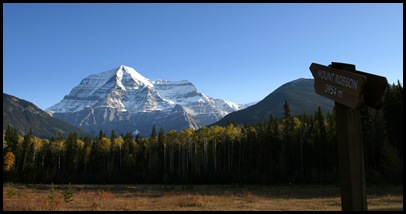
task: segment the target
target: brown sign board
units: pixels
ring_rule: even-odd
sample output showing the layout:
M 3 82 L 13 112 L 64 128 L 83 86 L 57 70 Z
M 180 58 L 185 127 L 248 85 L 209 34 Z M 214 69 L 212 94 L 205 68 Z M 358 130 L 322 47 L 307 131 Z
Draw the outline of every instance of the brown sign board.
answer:
M 328 66 L 324 66 L 313 62 L 309 68 L 315 80 L 315 87 L 316 93 L 320 95 L 328 98 L 353 109 L 359 108 L 364 101 L 364 90 L 366 82 L 366 77 L 362 75 L 352 72 L 335 68 Z
M 355 65 L 351 64 L 335 62 L 331 62 L 331 66 L 335 68 L 344 70 L 356 73 L 357 74 L 364 76 L 367 78 L 367 82 L 365 86 L 364 93 L 364 105 L 373 108 L 378 109 L 382 107 L 384 102 L 384 96 L 385 90 L 388 85 L 387 79 L 384 77 L 356 70 Z
M 364 105 L 373 108 L 378 109 L 382 107 L 384 103 L 384 96 L 385 90 L 388 85 L 387 79 L 384 77 L 371 74 L 356 70 L 355 73 L 365 76 L 367 79 L 367 83 L 364 90 Z

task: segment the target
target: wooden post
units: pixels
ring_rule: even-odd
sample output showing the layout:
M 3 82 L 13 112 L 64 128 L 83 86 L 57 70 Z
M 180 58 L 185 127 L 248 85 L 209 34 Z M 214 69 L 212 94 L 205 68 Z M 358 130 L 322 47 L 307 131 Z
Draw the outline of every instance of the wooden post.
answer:
M 337 128 L 336 130 L 338 145 L 339 169 L 341 192 L 342 211 L 347 211 L 356 210 L 360 211 L 367 210 L 366 183 L 365 178 L 364 159 L 363 154 L 362 135 L 359 110 L 347 107 L 339 103 L 335 102 L 336 114 L 336 124 Z
M 336 132 L 338 144 L 339 169 L 341 192 L 342 211 L 366 211 L 367 207 L 366 186 L 364 161 L 362 139 L 362 135 L 360 115 L 359 109 L 353 109 L 337 102 L 335 102 L 336 114 Z
M 360 114 L 359 110 L 362 105 L 378 109 L 383 105 L 385 89 L 387 86 L 387 81 L 385 77 L 375 75 L 356 70 L 355 65 L 343 63 L 333 62 L 327 67 L 313 62 L 309 68 L 315 80 L 315 89 L 316 93 L 335 101 L 336 115 L 336 131 L 338 146 L 340 183 L 341 189 L 342 211 L 367 211 L 367 206 L 365 172 Z

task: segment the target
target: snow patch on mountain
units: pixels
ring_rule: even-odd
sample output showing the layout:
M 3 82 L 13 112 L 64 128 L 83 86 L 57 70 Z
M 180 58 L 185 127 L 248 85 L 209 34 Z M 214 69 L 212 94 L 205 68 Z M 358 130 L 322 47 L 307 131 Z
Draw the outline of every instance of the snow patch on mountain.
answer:
M 248 107 L 244 104 L 238 104 L 220 99 L 215 99 L 197 91 L 196 87 L 190 82 L 186 80 L 176 81 L 169 81 L 158 79 L 149 79 L 143 76 L 134 69 L 124 65 L 122 65 L 117 68 L 89 76 L 84 79 L 65 96 L 63 100 L 47 109 L 46 111 L 51 115 L 57 114 L 59 117 L 68 119 L 66 115 L 74 114 L 84 116 L 76 125 L 81 126 L 85 123 L 90 126 L 98 121 L 108 121 L 125 120 L 140 120 L 140 113 L 148 113 L 150 117 L 156 117 L 150 121 L 158 121 L 169 115 L 176 113 L 184 112 L 185 116 L 172 116 L 172 117 L 191 122 L 190 127 L 203 126 L 213 123 L 230 113 Z M 102 114 L 94 109 L 106 108 L 101 119 L 94 114 Z
M 47 109 L 48 112 L 53 113 L 74 112 L 82 110 L 88 107 L 107 107 L 114 108 L 118 111 L 145 112 L 157 110 L 164 111 L 171 109 L 177 104 L 188 107 L 194 115 L 198 113 L 205 113 L 206 109 L 201 108 L 203 104 L 213 106 L 214 112 L 217 108 L 222 116 L 230 112 L 241 109 L 242 105 L 219 99 L 214 99 L 204 94 L 198 92 L 195 86 L 187 80 L 178 81 L 152 80 L 146 78 L 130 67 L 122 65 L 119 68 L 106 71 L 99 74 L 91 75 L 83 80 L 79 85 L 73 88 L 69 95 L 65 96 L 62 101 Z M 197 113 L 193 107 L 197 107 Z

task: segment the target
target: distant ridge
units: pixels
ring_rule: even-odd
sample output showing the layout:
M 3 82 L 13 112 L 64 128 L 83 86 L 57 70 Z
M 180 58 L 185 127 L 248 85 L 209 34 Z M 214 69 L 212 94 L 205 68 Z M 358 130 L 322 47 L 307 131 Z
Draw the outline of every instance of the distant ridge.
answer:
M 62 121 L 52 117 L 32 103 L 27 101 L 5 93 L 3 93 L 3 133 L 6 129 L 9 124 L 11 128 L 15 128 L 19 131 L 19 135 L 25 135 L 32 127 L 33 135 L 41 138 L 45 138 L 50 139 L 52 136 L 57 137 L 59 132 L 65 139 L 70 132 L 76 132 L 80 136 L 88 136 L 89 134 L 82 130 L 73 126 Z
M 314 89 L 314 79 L 309 79 L 301 78 L 282 85 L 262 100 L 256 104 L 244 109 L 230 113 L 217 122 L 211 125 L 216 125 L 225 126 L 229 122 L 233 122 L 236 124 L 254 124 L 269 119 L 272 114 L 273 117 L 282 118 L 283 116 L 283 106 L 286 99 L 293 115 L 297 115 L 305 113 L 308 114 L 314 114 L 320 105 L 323 112 L 332 112 L 334 106 L 334 102 L 317 94 Z

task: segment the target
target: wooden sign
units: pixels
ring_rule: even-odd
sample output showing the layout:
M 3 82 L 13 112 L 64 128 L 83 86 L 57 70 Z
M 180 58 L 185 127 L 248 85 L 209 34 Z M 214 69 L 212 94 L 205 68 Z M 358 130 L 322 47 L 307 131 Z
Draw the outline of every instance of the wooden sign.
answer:
M 326 97 L 351 108 L 355 109 L 359 108 L 364 101 L 363 93 L 366 81 L 366 77 L 362 75 L 352 72 L 331 67 L 324 66 L 313 62 L 309 68 L 315 80 L 315 89 L 316 93 L 322 96 Z
M 339 166 L 341 193 L 341 202 L 343 211 L 352 211 L 356 210 L 360 211 L 367 210 L 365 171 L 362 140 L 362 134 L 360 114 L 360 108 L 361 104 L 374 108 L 380 108 L 383 104 L 385 88 L 387 87 L 387 78 L 355 70 L 355 65 L 351 64 L 333 62 L 329 67 L 314 63 L 311 64 L 310 69 L 315 80 L 315 86 L 316 93 L 335 101 L 336 115 L 336 130 L 339 158 Z
M 360 71 L 355 69 L 355 65 L 351 64 L 341 63 L 337 62 L 333 62 L 332 61 L 331 66 L 338 69 L 350 71 L 357 74 L 364 76 L 367 78 L 367 84 L 365 85 L 364 92 L 364 105 L 372 108 L 379 109 L 383 106 L 384 100 L 384 96 L 385 90 L 388 85 L 387 79 L 385 77 L 372 74 Z

